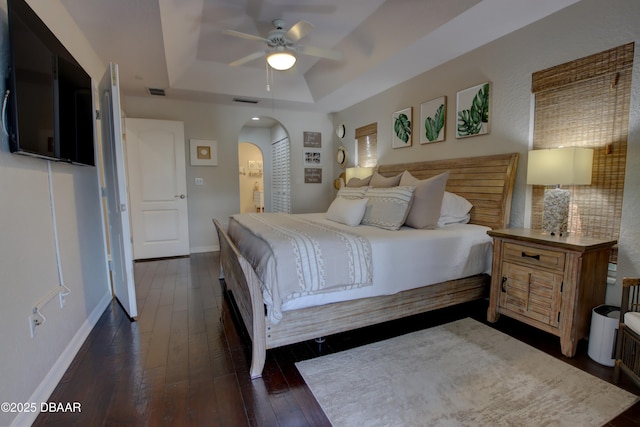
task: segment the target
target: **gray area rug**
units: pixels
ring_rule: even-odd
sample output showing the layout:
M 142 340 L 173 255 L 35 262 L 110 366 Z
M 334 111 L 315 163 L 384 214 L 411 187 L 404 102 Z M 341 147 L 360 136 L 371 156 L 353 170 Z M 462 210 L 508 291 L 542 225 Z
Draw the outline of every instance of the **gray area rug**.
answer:
M 632 405 L 638 397 L 472 319 L 458 321 L 345 351 L 296 363 L 298 369 L 324 411 L 334 426 L 537 426 L 601 426 Z

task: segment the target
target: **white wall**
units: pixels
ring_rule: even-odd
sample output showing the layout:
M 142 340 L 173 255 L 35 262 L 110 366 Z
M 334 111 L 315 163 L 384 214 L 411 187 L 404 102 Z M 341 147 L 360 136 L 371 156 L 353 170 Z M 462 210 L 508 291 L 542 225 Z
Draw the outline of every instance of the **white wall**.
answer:
M 49 186 L 48 161 L 9 153 L 6 135 L 0 132 L 0 288 L 0 394 L 0 402 L 41 402 L 47 399 L 86 336 L 110 299 L 106 261 L 105 245 L 96 168 L 50 163 L 56 221 L 52 220 Z M 57 0 L 44 2 L 28 1 L 38 13 L 47 13 L 45 21 L 94 79 L 98 80 L 105 69 L 73 22 Z M 41 310 L 47 319 L 45 324 L 37 328 L 37 335 L 31 340 L 28 322 L 32 307 L 59 285 L 53 234 L 55 226 L 59 234 L 60 264 L 65 285 L 71 290 L 63 310 L 55 298 Z M 4 83 L 8 64 L 8 35 L 6 3 L 0 1 L 0 81 Z M 30 425 L 30 414 L 0 413 L 0 425 L 5 426 L 14 422 L 19 425 Z
M 229 216 L 240 211 L 238 169 L 238 144 L 244 124 L 253 116 L 269 116 L 280 122 L 290 137 L 291 147 L 292 191 L 292 212 L 326 211 L 334 195 L 331 185 L 333 181 L 333 129 L 330 115 L 320 113 L 274 110 L 252 106 L 227 106 L 154 97 L 138 97 L 124 96 L 122 103 L 128 117 L 184 121 L 186 142 L 191 138 L 216 140 L 218 144 L 218 167 L 187 166 L 187 179 L 190 244 L 192 253 L 217 249 L 218 244 L 211 218 L 217 218 L 225 225 Z M 303 172 L 303 131 L 322 132 L 322 152 L 326 160 L 323 164 L 323 184 L 305 184 Z M 270 148 L 261 147 L 265 158 L 265 187 L 269 186 L 268 166 L 270 159 Z M 204 186 L 195 186 L 195 177 L 204 178 Z
M 549 17 L 493 42 L 336 114 L 334 118 L 334 125 L 345 121 L 348 133 L 343 142 L 350 153 L 354 153 L 354 129 L 373 122 L 378 122 L 378 162 L 389 163 L 513 152 L 521 153 L 510 220 L 511 227 L 524 226 L 528 207 L 526 179 L 526 154 L 529 148 L 531 128 L 531 76 L 533 72 L 631 42 L 636 41 L 631 108 L 622 228 L 620 240 L 618 286 L 607 291 L 607 303 L 620 305 L 620 278 L 625 275 L 640 276 L 640 164 L 640 24 L 640 3 L 636 0 L 584 0 Z M 414 123 L 420 119 L 419 103 L 447 95 L 446 142 L 420 145 L 415 138 L 412 148 L 391 149 L 390 145 L 392 112 L 414 106 Z M 456 91 L 485 82 L 492 81 L 491 128 L 489 135 L 460 139 L 455 139 L 456 109 Z

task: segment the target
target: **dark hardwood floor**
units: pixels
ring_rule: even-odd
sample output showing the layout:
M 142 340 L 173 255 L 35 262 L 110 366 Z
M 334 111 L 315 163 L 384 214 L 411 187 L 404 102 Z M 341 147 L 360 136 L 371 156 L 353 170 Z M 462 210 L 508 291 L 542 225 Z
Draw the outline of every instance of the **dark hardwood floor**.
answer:
M 188 426 L 325 426 L 330 424 L 295 367 L 296 361 L 350 348 L 386 338 L 467 317 L 486 323 L 486 301 L 480 301 L 329 337 L 322 346 L 312 341 L 268 351 L 263 378 L 251 381 L 248 372 L 249 351 L 245 334 L 238 332 L 229 302 L 225 299 L 220 282 L 217 252 L 183 258 L 140 262 L 135 265 L 139 314 L 137 322 L 131 322 L 117 303 L 112 303 L 96 325 L 50 398 L 50 402 L 81 402 L 82 413 L 41 413 L 34 426 Z M 586 342 L 580 342 L 577 357 L 569 359 L 560 354 L 558 338 L 503 317 L 493 327 L 611 383 L 614 370 L 588 359 Z M 608 426 L 640 426 L 640 402 L 612 421 Z M 619 385 L 639 396 L 640 392 L 625 380 Z

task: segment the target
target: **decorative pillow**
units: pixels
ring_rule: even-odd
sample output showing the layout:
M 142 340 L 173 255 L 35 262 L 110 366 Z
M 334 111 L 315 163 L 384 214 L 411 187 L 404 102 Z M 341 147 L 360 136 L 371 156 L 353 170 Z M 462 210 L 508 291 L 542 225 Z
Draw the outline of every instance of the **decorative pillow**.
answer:
M 451 224 L 465 224 L 469 223 L 470 219 L 470 214 L 468 214 L 462 217 L 441 216 L 438 220 L 438 227 L 442 227 Z
M 349 187 L 363 187 L 368 186 L 371 180 L 372 176 L 369 176 L 365 178 L 355 178 L 357 177 L 352 178 L 347 182 L 346 186 Z
M 361 223 L 389 230 L 398 230 L 404 223 L 410 207 L 415 187 L 411 186 L 400 186 L 391 188 L 376 188 L 368 187 L 365 197 L 368 201 L 366 207 L 365 213 Z
M 428 179 L 420 180 L 412 176 L 409 171 L 404 171 L 401 177 L 400 186 L 410 185 L 415 187 L 412 204 L 405 221 L 405 225 L 415 228 L 422 229 L 435 229 L 438 225 L 444 193 L 449 174 L 448 171 Z
M 367 187 L 342 187 L 338 192 L 336 198 L 355 199 L 362 199 L 367 191 Z
M 441 215 L 444 215 L 456 217 L 460 217 L 468 214 L 473 206 L 468 200 L 463 197 L 451 192 L 445 191 L 441 210 Z
M 337 197 L 330 206 L 326 214 L 326 218 L 332 221 L 351 226 L 355 226 L 359 225 L 364 215 L 367 204 L 367 199 L 362 198 L 360 199 L 349 199 L 341 197 Z
M 375 188 L 388 188 L 398 186 L 399 182 L 401 178 L 402 174 L 399 174 L 393 177 L 385 177 L 381 175 L 377 172 L 374 172 L 371 178 L 369 185 Z

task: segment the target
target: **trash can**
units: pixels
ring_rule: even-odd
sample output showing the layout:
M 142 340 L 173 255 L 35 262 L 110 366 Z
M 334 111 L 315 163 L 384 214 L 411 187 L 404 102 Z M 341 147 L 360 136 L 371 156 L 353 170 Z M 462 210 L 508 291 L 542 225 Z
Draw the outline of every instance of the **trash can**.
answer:
M 588 345 L 588 354 L 591 359 L 603 365 L 612 367 L 615 363 L 615 342 L 616 334 L 619 323 L 620 307 L 608 305 L 601 305 L 594 308 L 592 312 L 591 326 Z

